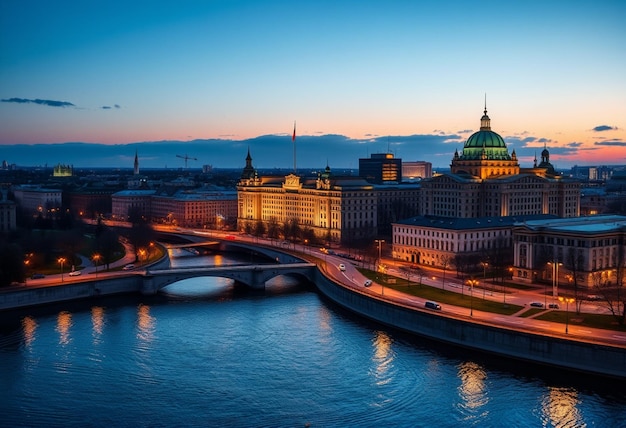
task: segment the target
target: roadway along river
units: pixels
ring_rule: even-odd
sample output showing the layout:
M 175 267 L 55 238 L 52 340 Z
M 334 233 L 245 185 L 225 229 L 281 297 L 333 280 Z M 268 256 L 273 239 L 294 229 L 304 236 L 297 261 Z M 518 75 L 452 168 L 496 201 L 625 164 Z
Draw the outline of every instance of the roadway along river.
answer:
M 197 426 L 268 427 L 422 426 L 451 427 L 613 427 L 626 426 L 626 396 L 624 386 L 597 379 L 476 355 L 402 334 L 358 319 L 321 300 L 315 291 L 282 277 L 272 282 L 263 296 L 234 290 L 231 280 L 199 278 L 170 285 L 165 296 L 104 299 L 96 304 L 77 302 L 11 313 L 11 317 L 4 316 L 0 328 L 0 426 L 143 426 L 150 427 Z M 234 263 L 239 261 L 218 256 L 174 258 L 176 267 Z

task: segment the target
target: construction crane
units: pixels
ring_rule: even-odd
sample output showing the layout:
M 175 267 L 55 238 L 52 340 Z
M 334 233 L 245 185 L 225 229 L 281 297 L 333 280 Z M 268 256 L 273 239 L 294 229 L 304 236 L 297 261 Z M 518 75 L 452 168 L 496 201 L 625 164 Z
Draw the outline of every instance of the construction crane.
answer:
M 187 161 L 190 160 L 197 160 L 197 158 L 191 157 L 189 157 L 186 153 L 184 156 L 180 155 L 176 155 L 176 157 L 181 158 L 185 160 L 185 169 L 187 169 Z

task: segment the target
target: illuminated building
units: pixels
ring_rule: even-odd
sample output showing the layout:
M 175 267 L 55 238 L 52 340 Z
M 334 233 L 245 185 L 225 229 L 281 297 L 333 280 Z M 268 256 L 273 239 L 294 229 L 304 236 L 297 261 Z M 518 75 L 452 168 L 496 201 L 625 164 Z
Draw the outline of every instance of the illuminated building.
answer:
M 334 177 L 328 165 L 323 173 L 318 173 L 317 177 L 303 178 L 293 173 L 286 176 L 259 176 L 252 164 L 252 159 L 248 150 L 245 166 L 237 187 L 238 201 L 238 229 L 243 231 L 247 227 L 253 227 L 259 221 L 267 228 L 271 223 L 282 227 L 290 222 L 294 222 L 302 229 L 310 229 L 317 239 L 329 242 L 357 243 L 363 241 L 369 241 L 377 235 L 377 198 L 373 185 L 358 177 Z

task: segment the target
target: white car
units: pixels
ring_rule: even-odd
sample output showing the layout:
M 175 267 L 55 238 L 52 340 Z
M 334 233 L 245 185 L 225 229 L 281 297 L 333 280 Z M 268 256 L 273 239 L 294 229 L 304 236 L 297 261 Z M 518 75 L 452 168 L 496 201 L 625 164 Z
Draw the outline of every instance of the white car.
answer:
M 339 264 L 338 267 L 340 271 L 345 271 L 346 269 L 345 265 L 343 264 Z
M 131 270 L 135 268 L 135 265 L 133 264 L 128 264 L 126 265 L 121 269 L 126 271 Z
M 365 287 L 368 287 L 372 285 L 372 281 L 368 279 L 368 280 L 365 281 L 364 284 Z
M 69 272 L 69 276 L 79 276 L 81 275 L 81 271 L 80 270 L 77 270 Z

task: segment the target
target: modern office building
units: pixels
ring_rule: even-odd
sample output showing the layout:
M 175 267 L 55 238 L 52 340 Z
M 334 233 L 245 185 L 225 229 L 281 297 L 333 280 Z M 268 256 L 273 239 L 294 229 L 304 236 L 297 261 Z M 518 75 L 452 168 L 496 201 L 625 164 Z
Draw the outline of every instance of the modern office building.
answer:
M 381 184 L 384 183 L 398 183 L 402 181 L 402 160 L 394 157 L 394 155 L 390 153 L 380 153 L 376 154 L 371 154 L 369 158 L 359 158 L 359 176 L 371 183 Z

